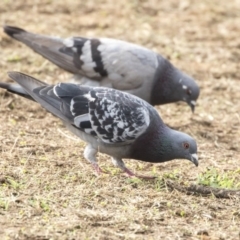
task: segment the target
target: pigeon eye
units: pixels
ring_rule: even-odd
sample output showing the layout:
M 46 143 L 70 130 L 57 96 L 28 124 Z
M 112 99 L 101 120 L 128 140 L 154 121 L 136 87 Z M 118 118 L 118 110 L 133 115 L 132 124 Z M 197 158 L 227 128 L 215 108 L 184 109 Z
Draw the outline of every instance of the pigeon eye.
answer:
M 186 91 L 188 95 L 191 95 L 192 91 L 189 89 L 186 90 Z
M 189 149 L 190 146 L 189 143 L 185 142 L 187 143 L 183 143 L 184 150 L 185 149 Z

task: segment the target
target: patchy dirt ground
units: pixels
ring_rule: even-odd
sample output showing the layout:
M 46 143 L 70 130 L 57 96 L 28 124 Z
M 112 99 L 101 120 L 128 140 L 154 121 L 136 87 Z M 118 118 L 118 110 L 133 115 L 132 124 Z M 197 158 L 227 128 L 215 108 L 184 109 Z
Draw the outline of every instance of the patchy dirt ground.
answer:
M 127 160 L 127 165 L 134 170 L 147 175 L 155 175 L 159 177 L 154 181 L 143 181 L 136 179 L 129 179 L 117 169 L 113 167 L 109 157 L 99 154 L 100 166 L 110 172 L 99 177 L 95 176 L 90 165 L 84 160 L 82 155 L 84 144 L 69 133 L 58 120 L 37 105 L 0 90 L 0 239 L 205 239 L 240 239 L 240 198 L 221 199 L 210 196 L 189 195 L 166 187 L 165 181 L 170 180 L 185 187 L 191 184 L 204 184 L 208 186 L 240 189 L 240 183 L 240 65 L 240 0 L 206 0 L 163 1 L 151 0 L 119 1 L 29 0 L 3 0 L 0 5 L 0 23 L 18 26 L 34 32 L 65 37 L 74 35 L 114 37 L 140 44 L 161 53 L 172 61 L 178 67 L 196 78 L 201 88 L 201 94 L 194 116 L 185 104 L 175 104 L 158 107 L 162 117 L 167 124 L 191 135 L 197 139 L 199 147 L 200 166 L 196 168 L 190 162 L 178 160 L 162 164 L 150 164 Z M 5 73 L 9 70 L 21 71 L 46 81 L 52 82 L 67 81 L 70 75 L 39 56 L 20 43 L 13 40 L 0 31 L 0 81 L 10 81 Z

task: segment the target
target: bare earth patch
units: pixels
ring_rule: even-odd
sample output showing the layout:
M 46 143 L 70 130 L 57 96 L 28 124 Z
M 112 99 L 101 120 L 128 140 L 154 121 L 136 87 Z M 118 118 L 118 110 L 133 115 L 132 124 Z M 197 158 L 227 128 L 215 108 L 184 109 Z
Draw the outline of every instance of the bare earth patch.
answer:
M 113 166 L 108 156 L 99 154 L 100 166 L 110 173 L 95 177 L 92 167 L 83 158 L 84 143 L 72 136 L 57 119 L 35 104 L 0 90 L 0 239 L 7 239 L 205 239 L 240 239 L 240 199 L 238 193 L 223 199 L 212 192 L 207 194 L 188 191 L 191 185 L 231 189 L 235 190 L 240 189 L 240 26 L 240 1 L 178 0 L 161 1 L 153 0 L 120 1 L 102 0 L 94 1 L 54 0 L 17 0 L 2 0 L 0 6 L 0 23 L 18 26 L 33 32 L 65 37 L 74 36 L 102 36 L 122 39 L 146 46 L 162 54 L 169 59 L 178 67 L 196 78 L 201 88 L 201 93 L 195 114 L 191 114 L 190 109 L 182 103 L 157 107 L 164 121 L 173 128 L 186 132 L 196 138 L 199 146 L 200 165 L 197 169 L 190 162 L 178 160 L 161 164 L 149 164 L 126 159 L 126 164 L 137 172 L 147 175 L 156 175 L 158 179 L 151 181 L 142 181 L 138 179 L 129 179 Z M 10 70 L 20 71 L 49 82 L 67 81 L 70 75 L 39 56 L 20 43 L 11 39 L 0 30 L 0 81 L 9 81 L 6 72 Z

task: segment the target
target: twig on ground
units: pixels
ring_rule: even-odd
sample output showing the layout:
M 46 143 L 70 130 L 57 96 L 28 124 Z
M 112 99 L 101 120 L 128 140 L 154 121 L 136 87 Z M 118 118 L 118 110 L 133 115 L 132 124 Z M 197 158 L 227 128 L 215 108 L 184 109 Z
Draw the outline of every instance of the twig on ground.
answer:
M 232 197 L 240 198 L 240 190 L 233 190 L 221 188 L 217 188 L 200 185 L 195 185 L 193 184 L 188 187 L 185 187 L 181 186 L 178 184 L 168 180 L 166 180 L 165 183 L 167 187 L 173 190 L 174 189 L 179 190 L 177 191 L 183 192 L 189 195 L 190 194 L 205 195 L 203 196 L 209 195 L 213 195 L 218 198 L 234 198 Z

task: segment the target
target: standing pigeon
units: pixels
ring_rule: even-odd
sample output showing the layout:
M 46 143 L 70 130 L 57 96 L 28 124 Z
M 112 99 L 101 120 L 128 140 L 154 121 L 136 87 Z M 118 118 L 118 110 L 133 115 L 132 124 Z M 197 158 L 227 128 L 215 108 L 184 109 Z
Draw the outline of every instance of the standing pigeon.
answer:
M 118 40 L 105 38 L 91 38 L 75 37 L 64 39 L 35 34 L 16 27 L 5 26 L 4 31 L 10 36 L 22 42 L 41 55 L 60 67 L 74 74 L 75 81 L 81 79 L 81 83 L 91 86 L 104 86 L 127 92 L 137 96 L 143 99 L 153 105 L 157 105 L 171 103 L 179 101 L 185 101 L 191 108 L 194 112 L 196 101 L 199 95 L 199 87 L 193 79 L 173 66 L 169 61 L 158 54 L 146 48 L 126 42 Z
M 84 153 L 84 157 L 89 161 L 98 172 L 102 172 L 97 163 L 96 155 L 98 151 L 110 155 L 114 164 L 119 167 L 130 176 L 137 176 L 126 167 L 122 159 L 127 158 L 135 159 L 150 162 L 160 162 L 169 161 L 177 158 L 190 160 L 198 167 L 197 146 L 195 140 L 187 134 L 168 128 L 163 122 L 158 113 L 152 106 L 143 100 L 130 94 L 109 88 L 84 86 L 79 84 L 67 83 L 60 83 L 56 85 L 49 85 L 24 74 L 16 72 L 10 72 L 9 76 L 22 86 L 4 83 L 0 83 L 0 87 L 38 102 L 44 108 L 62 120 L 68 129 L 87 143 Z

